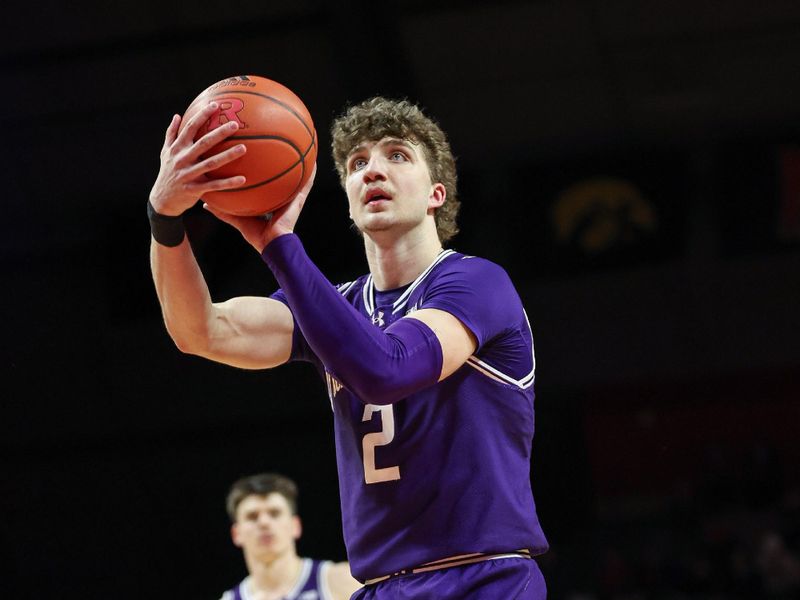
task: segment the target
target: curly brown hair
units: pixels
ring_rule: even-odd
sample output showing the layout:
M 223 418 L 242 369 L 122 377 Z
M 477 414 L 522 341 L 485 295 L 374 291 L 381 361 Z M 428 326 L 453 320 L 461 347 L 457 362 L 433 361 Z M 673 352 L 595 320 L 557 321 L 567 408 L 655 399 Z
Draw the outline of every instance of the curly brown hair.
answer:
M 348 108 L 332 122 L 331 130 L 333 159 L 343 188 L 347 175 L 347 158 L 355 147 L 364 141 L 378 141 L 386 137 L 395 137 L 421 144 L 432 181 L 444 184 L 446 191 L 445 203 L 435 210 L 434 217 L 440 241 L 447 242 L 459 232 L 456 220 L 460 207 L 460 202 L 457 197 L 457 176 L 455 162 L 447 137 L 436 121 L 425 115 L 420 107 L 406 100 L 396 100 L 376 96 Z

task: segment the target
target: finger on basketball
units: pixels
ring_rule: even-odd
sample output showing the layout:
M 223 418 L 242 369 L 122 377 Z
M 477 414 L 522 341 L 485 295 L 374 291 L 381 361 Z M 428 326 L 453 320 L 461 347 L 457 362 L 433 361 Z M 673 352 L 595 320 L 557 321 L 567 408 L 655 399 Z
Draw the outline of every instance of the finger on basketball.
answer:
M 246 153 L 246 147 L 242 144 L 238 144 L 234 146 L 216 154 L 210 156 L 199 162 L 188 170 L 192 177 L 212 171 L 235 160 Z
M 189 184 L 187 184 L 187 189 L 193 193 L 200 195 L 210 192 L 237 188 L 245 184 L 247 179 L 243 176 L 235 176 L 221 179 L 210 179 Z
M 205 106 L 190 118 L 183 128 L 179 132 L 177 139 L 181 144 L 191 144 L 200 128 L 206 123 L 211 115 L 217 110 L 218 106 L 217 102 L 211 102 Z
M 231 121 L 220 127 L 215 128 L 202 135 L 195 143 L 194 148 L 198 155 L 202 154 L 234 133 L 239 129 L 238 125 L 235 121 Z
M 163 145 L 163 149 L 167 149 L 173 142 L 176 138 L 180 123 L 181 119 L 179 115 L 175 114 L 172 119 L 168 127 L 165 132 L 165 140 Z

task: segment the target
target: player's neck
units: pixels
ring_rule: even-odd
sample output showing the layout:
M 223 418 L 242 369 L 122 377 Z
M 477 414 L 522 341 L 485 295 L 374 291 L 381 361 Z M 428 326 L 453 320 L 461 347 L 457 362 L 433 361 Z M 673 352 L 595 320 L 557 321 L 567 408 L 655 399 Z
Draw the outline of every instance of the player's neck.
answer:
M 249 586 L 250 597 L 254 600 L 276 600 L 284 597 L 296 584 L 302 569 L 302 558 L 298 557 L 296 553 L 292 552 L 277 557 L 269 561 L 247 560 L 250 577 Z
M 442 245 L 437 236 L 423 233 L 416 235 L 406 235 L 401 238 L 388 241 L 382 240 L 376 236 L 364 236 L 365 248 L 368 264 L 377 290 L 388 290 L 398 288 L 411 282 L 430 265 L 442 250 Z

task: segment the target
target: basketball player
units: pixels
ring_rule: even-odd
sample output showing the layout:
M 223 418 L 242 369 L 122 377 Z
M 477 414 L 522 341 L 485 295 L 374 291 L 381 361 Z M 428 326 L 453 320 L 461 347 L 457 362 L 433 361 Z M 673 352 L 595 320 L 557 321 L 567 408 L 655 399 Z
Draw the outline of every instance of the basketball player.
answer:
M 287 206 L 276 211 L 270 220 L 213 213 L 237 229 L 273 272 L 281 288 L 269 298 L 241 297 L 213 303 L 178 216 L 205 192 L 245 185 L 244 176 L 216 179 L 204 176 L 209 170 L 238 158 L 246 149 L 236 145 L 206 160 L 197 157 L 237 129 L 233 122 L 191 141 L 201 125 L 217 110 L 213 102 L 189 121 L 179 135 L 177 115 L 167 130 L 159 174 L 150 195 L 152 273 L 168 332 L 180 350 L 245 369 L 271 368 L 289 361 L 311 361 L 326 381 L 333 411 L 344 536 L 353 577 L 366 585 L 352 596 L 357 600 L 437 599 L 541 599 L 546 597 L 545 582 L 534 558 L 549 547 L 539 523 L 530 484 L 531 447 L 534 428 L 534 359 L 531 329 L 518 294 L 504 270 L 493 262 L 442 248 L 457 231 L 456 169 L 449 144 L 439 125 L 411 103 L 375 97 L 347 109 L 332 125 L 333 157 L 348 200 L 350 217 L 363 236 L 369 273 L 337 286 L 330 284 L 308 256 L 294 228 L 313 183 L 313 177 Z
M 337 563 L 298 557 L 295 542 L 300 538 L 302 527 L 297 511 L 297 486 L 292 480 L 279 474 L 265 473 L 242 478 L 232 485 L 227 498 L 226 507 L 232 523 L 231 533 L 234 544 L 242 548 L 249 575 L 236 586 L 222 595 L 222 600 L 347 600 L 360 585 L 350 574 L 347 562 Z

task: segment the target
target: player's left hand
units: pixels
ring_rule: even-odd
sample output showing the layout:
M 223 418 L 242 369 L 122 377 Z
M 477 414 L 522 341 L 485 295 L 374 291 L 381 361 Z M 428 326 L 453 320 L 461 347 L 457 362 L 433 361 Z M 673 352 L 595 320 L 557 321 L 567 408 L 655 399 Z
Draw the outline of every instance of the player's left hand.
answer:
M 290 202 L 265 217 L 258 216 L 248 217 L 232 215 L 221 211 L 207 204 L 202 206 L 224 222 L 236 228 L 247 242 L 260 254 L 267 245 L 278 236 L 293 232 L 307 198 L 313 186 L 317 168 L 315 162 L 311 176 Z

